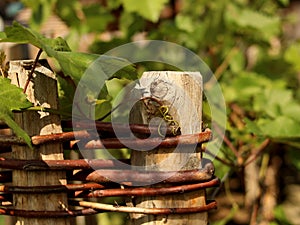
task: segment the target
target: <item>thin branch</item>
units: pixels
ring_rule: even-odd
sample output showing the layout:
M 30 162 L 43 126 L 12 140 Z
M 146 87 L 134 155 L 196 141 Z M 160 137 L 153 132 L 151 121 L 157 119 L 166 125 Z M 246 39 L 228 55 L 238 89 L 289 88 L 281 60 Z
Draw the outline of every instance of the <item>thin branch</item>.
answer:
M 208 89 L 209 89 L 215 84 L 216 80 L 219 80 L 221 76 L 225 71 L 228 67 L 232 58 L 238 51 L 238 47 L 237 46 L 233 46 L 235 47 L 232 47 L 228 54 L 226 56 L 222 63 L 218 66 L 214 73 L 215 80 L 211 78 L 205 85 L 205 88 Z
M 36 57 L 34 61 L 34 63 L 29 74 L 26 82 L 24 86 L 23 93 L 26 93 L 27 88 L 31 79 L 32 79 L 34 71 L 37 65 L 39 58 L 43 51 L 44 50 L 40 49 L 39 50 Z
M 69 170 L 84 169 L 88 170 L 95 169 L 108 169 L 117 168 L 121 169 L 124 162 L 125 163 L 129 163 L 129 160 L 125 159 L 112 160 L 106 159 L 108 160 L 100 159 L 89 159 L 67 160 L 28 160 L 12 159 L 0 158 L 0 168 L 31 171 L 34 170 Z
M 236 157 L 238 160 L 240 156 L 240 155 L 238 151 L 226 135 L 224 135 L 223 140 L 228 147 L 229 147 Z M 217 124 L 213 124 L 214 127 L 216 131 L 219 135 L 222 135 L 222 133 L 220 129 Z
M 152 187 L 138 188 L 125 188 L 127 189 L 120 188 L 110 189 L 106 189 L 107 187 L 97 183 L 75 184 L 60 185 L 38 186 L 18 186 L 4 185 L 0 185 L 0 192 L 4 192 L 5 194 L 10 193 L 35 194 L 42 194 L 53 193 L 68 192 L 75 191 L 80 193 L 75 194 L 76 198 L 82 197 L 86 197 L 90 198 L 99 197 L 125 196 L 153 196 L 178 193 L 181 194 L 187 192 L 217 186 L 219 183 L 219 178 L 215 178 L 209 181 L 201 183 L 180 185 L 181 186 L 166 187 L 150 188 Z M 85 194 L 81 194 L 81 192 L 86 190 L 92 192 Z
M 115 107 L 113 108 L 107 113 L 100 118 L 99 117 L 98 121 L 102 121 L 109 116 L 123 104 L 124 103 L 121 103 L 119 104 Z
M 56 109 L 45 107 L 38 106 L 34 106 L 32 107 L 27 108 L 24 110 L 29 111 L 38 111 L 49 112 L 49 113 L 63 116 L 67 117 L 71 117 L 73 115 L 65 112 L 63 112 L 61 111 Z M 23 110 L 21 109 L 20 111 L 22 112 Z M 18 112 L 18 110 L 14 110 L 17 112 Z
M 71 210 L 59 211 L 47 211 L 43 210 L 43 211 L 24 210 L 20 210 L 7 208 L 1 207 L 0 210 L 0 214 L 4 215 L 17 216 L 27 218 L 51 218 L 70 217 L 93 215 L 99 213 L 101 213 L 101 211 L 89 208 L 89 209 L 76 210 L 72 211 Z
M 210 130 L 207 130 L 201 133 L 188 135 L 183 135 L 172 137 L 168 137 L 164 139 L 158 138 L 139 139 L 121 138 L 119 139 L 115 138 L 111 138 L 99 140 L 95 141 L 95 140 L 89 142 L 82 147 L 88 149 L 113 149 L 126 148 L 129 146 L 133 146 L 137 149 L 153 149 L 157 147 L 168 148 L 173 148 L 179 146 L 184 146 L 188 145 L 192 146 L 196 146 L 208 141 L 212 139 L 212 134 Z M 69 146 L 73 149 L 75 146 Z
M 169 171 L 165 172 L 159 171 L 147 171 L 125 170 L 112 170 L 97 170 L 92 172 L 88 171 L 80 171 L 68 177 L 71 180 L 76 180 L 93 182 L 100 183 L 106 183 L 111 182 L 111 180 L 130 186 L 133 185 L 140 185 L 151 182 L 154 183 L 159 183 L 157 182 L 166 183 L 203 182 L 207 181 L 212 179 L 214 172 L 214 167 L 212 163 L 207 163 L 204 168 L 198 170 L 178 171 Z
M 207 149 L 205 148 L 204 152 L 209 155 L 213 157 L 217 160 L 221 162 L 221 163 L 230 167 L 234 167 L 235 165 L 232 163 L 225 160 L 214 154 Z
M 76 86 L 77 87 L 75 82 L 74 81 L 70 76 L 66 75 L 64 75 L 64 73 L 60 71 L 61 72 L 57 72 L 56 74 L 63 79 L 72 86 L 73 89 L 76 90 Z
M 256 200 L 252 207 L 252 211 L 251 213 L 249 225 L 255 225 L 257 224 L 258 212 L 260 207 L 259 198 L 258 198 L 257 202 Z
M 266 139 L 256 148 L 248 159 L 244 164 L 244 166 L 247 166 L 248 165 L 257 159 L 257 158 L 265 149 L 269 144 L 270 143 L 270 139 L 268 138 Z
M 150 134 L 158 136 L 158 126 L 150 126 L 147 124 L 132 124 L 126 125 L 128 124 L 115 123 L 96 121 L 90 121 L 86 120 L 88 121 L 79 121 L 75 122 L 69 121 L 63 121 L 62 124 L 64 128 L 73 128 L 73 126 L 76 128 L 87 129 L 91 129 L 96 128 L 99 133 L 102 134 L 102 132 L 105 136 L 106 134 L 115 136 L 115 130 L 117 130 L 118 131 L 118 135 L 125 136 L 129 136 L 131 131 L 134 133 L 139 133 L 147 135 L 151 135 Z M 169 127 L 166 127 L 166 136 L 174 136 L 173 132 L 173 128 L 171 126 L 167 126 Z M 176 133 L 176 135 L 180 135 L 180 130 Z
M 112 149 L 125 148 L 129 146 L 135 146 L 135 148 L 143 149 L 144 148 L 154 148 L 159 146 L 161 147 L 170 148 L 175 147 L 179 145 L 182 146 L 187 145 L 196 146 L 209 141 L 212 137 L 212 132 L 208 129 L 202 133 L 187 135 L 181 135 L 173 137 L 168 137 L 164 139 L 160 138 L 135 139 L 129 138 L 108 138 L 100 140 L 93 140 L 84 145 L 84 148 L 89 149 Z M 84 141 L 84 139 L 93 139 L 99 135 L 90 133 L 86 130 L 80 131 L 68 132 L 45 135 L 36 135 L 31 138 L 33 145 L 39 145 L 48 143 L 59 142 L 67 142 L 72 140 L 79 139 L 75 144 L 80 141 Z M 26 145 L 25 141 L 12 135 L 10 136 L 4 135 L 0 135 L 0 145 L 6 146 L 17 145 Z M 76 147 L 73 143 L 69 148 L 76 149 Z
M 34 136 L 31 138 L 33 146 L 34 145 L 38 145 L 45 144 L 51 142 L 65 142 L 77 139 L 87 139 L 91 138 L 96 135 L 91 135 L 87 130 L 83 130 L 81 131 L 77 131 L 60 133 L 45 135 L 38 135 Z
M 105 188 L 105 186 L 95 183 L 88 183 L 86 184 L 75 184 L 59 185 L 39 186 L 14 186 L 0 185 L 0 192 L 11 193 L 19 193 L 36 194 L 57 193 L 61 192 L 74 191 L 79 191 L 95 189 L 101 189 Z
M 146 214 L 161 215 L 178 214 L 197 213 L 212 210 L 210 209 L 215 209 L 217 206 L 216 202 L 214 201 L 206 205 L 197 207 L 187 208 L 146 208 L 130 207 L 115 205 L 117 206 L 107 204 L 91 202 L 83 201 L 71 201 L 70 203 L 78 206 L 87 207 L 99 210 L 115 212 L 139 213 Z
M 177 194 L 182 194 L 188 192 L 206 188 L 219 186 L 219 182 L 220 182 L 218 178 L 215 178 L 211 180 L 203 183 L 188 184 L 176 186 L 166 187 L 159 187 L 155 188 L 147 187 L 140 188 L 110 189 L 96 190 L 91 192 L 87 194 L 81 193 L 76 194 L 75 197 L 81 197 L 86 198 L 86 197 L 90 198 L 94 197 L 102 197 L 123 196 L 156 196 L 160 195 Z

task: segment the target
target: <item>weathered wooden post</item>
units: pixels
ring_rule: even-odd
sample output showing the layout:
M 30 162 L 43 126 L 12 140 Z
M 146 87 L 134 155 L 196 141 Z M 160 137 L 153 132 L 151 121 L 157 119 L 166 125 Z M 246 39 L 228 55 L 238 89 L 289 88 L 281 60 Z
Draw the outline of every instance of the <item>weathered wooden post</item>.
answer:
M 182 134 L 193 134 L 201 132 L 202 114 L 202 76 L 197 72 L 151 71 L 153 72 L 145 72 L 140 80 L 140 87 L 143 91 L 142 99 L 145 98 L 149 100 L 148 102 L 141 100 L 133 109 L 130 117 L 131 123 L 141 123 L 148 124 L 157 112 L 152 112 L 158 109 L 152 106 L 155 104 L 154 99 L 158 100 L 168 110 L 168 114 L 171 115 L 173 120 L 179 123 Z M 194 145 L 189 149 L 185 148 L 175 152 L 174 149 L 166 149 L 158 148 L 148 151 L 132 151 L 131 164 L 137 166 L 142 166 L 149 170 L 166 171 L 198 169 L 201 163 L 201 154 Z M 206 204 L 205 190 L 175 195 L 171 195 L 135 198 L 132 204 L 137 207 L 152 208 L 185 208 L 203 206 Z M 156 215 L 132 214 L 131 219 L 131 225 L 202 225 L 207 224 L 207 212 L 181 215 L 176 214 L 166 216 Z M 183 164 L 183 168 L 178 166 Z M 166 160 L 166 163 L 160 163 Z
M 54 74 L 47 68 L 39 64 L 36 68 L 26 91 L 28 98 L 35 106 L 48 107 L 58 109 L 58 100 L 57 83 Z M 13 207 L 18 210 L 41 211 L 62 211 L 66 209 L 63 206 L 67 207 L 67 193 L 23 194 L 18 193 L 13 195 Z M 42 135 L 62 132 L 60 120 L 59 116 L 40 111 L 28 111 L 21 113 L 15 113 L 15 121 L 31 136 L 36 135 Z M 13 170 L 13 186 L 45 186 L 66 184 L 66 176 L 64 171 L 27 171 L 25 167 L 24 170 Z M 63 159 L 63 152 L 62 145 L 58 143 L 50 143 L 37 146 L 32 149 L 26 146 L 12 146 L 12 157 L 16 159 L 24 159 L 29 160 L 33 159 L 44 160 L 59 160 Z M 19 87 L 24 88 L 30 71 L 33 65 L 33 61 L 10 61 L 9 76 L 11 82 Z M 17 225 L 39 225 L 43 224 L 52 225 L 69 225 L 68 219 L 64 218 L 52 218 L 48 217 L 46 212 L 44 217 L 40 218 L 17 217 Z

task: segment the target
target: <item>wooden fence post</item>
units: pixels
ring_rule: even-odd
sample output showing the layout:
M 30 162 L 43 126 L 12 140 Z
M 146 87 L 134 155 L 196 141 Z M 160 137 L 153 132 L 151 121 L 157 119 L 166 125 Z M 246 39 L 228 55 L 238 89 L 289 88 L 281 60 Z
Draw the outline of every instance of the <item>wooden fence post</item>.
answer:
M 26 92 L 29 100 L 36 106 L 49 107 L 57 110 L 58 104 L 58 100 L 57 83 L 54 74 L 47 68 L 38 64 Z M 15 120 L 30 136 L 35 135 L 42 135 L 62 132 L 60 120 L 60 117 L 46 112 L 28 111 L 15 114 Z M 13 194 L 13 205 L 15 209 L 22 210 L 49 211 L 61 211 L 65 210 L 61 205 L 67 206 L 67 193 L 50 193 L 48 194 Z M 66 184 L 66 175 L 64 171 L 36 171 L 14 170 L 12 177 L 14 186 L 40 186 L 59 185 Z M 58 143 L 51 143 L 31 148 L 24 146 L 12 146 L 12 157 L 16 159 L 24 159 L 28 160 L 32 159 L 47 160 L 59 160 L 63 159 L 63 152 L 62 145 Z M 12 83 L 23 89 L 28 78 L 28 74 L 33 65 L 33 61 L 10 61 L 9 77 Z M 52 225 L 69 225 L 69 219 L 65 218 L 47 218 L 45 215 L 45 218 L 31 218 L 17 217 L 17 225 L 39 225 L 43 224 Z
M 140 80 L 140 85 L 139 89 L 143 91 L 143 98 L 148 97 L 149 103 L 141 101 L 134 106 L 131 113 L 130 118 L 130 123 L 148 123 L 156 112 L 151 112 L 151 108 L 155 108 L 151 103 L 151 98 L 159 100 L 163 105 L 167 106 L 170 115 L 179 123 L 181 130 L 181 134 L 192 134 L 201 132 L 202 114 L 202 78 L 199 72 L 183 72 L 161 71 L 153 71 L 149 72 L 145 72 Z M 183 164 L 182 170 L 198 169 L 201 163 L 201 155 L 199 151 L 189 152 L 183 149 L 178 152 L 174 152 L 174 149 L 165 149 L 160 148 L 148 151 L 132 151 L 131 160 L 131 164 L 137 166 L 144 166 L 146 170 L 171 171 L 178 170 L 178 165 Z M 203 206 L 206 204 L 205 190 L 175 195 L 171 195 L 148 197 L 142 197 L 133 199 L 132 204 L 137 207 L 154 208 L 179 208 Z M 207 212 L 202 213 L 178 215 L 175 214 L 166 216 L 135 214 L 131 214 L 131 225 L 207 225 Z M 171 159 L 167 164 L 161 165 L 159 163 L 168 158 Z

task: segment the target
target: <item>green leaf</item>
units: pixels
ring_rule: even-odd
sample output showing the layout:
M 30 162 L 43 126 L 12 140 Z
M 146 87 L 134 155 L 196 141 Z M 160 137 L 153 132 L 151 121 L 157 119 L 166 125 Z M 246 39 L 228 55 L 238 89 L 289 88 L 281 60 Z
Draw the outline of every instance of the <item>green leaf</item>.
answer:
M 30 23 L 31 27 L 38 28 L 49 18 L 52 12 L 53 7 L 56 2 L 60 2 L 56 0 L 22 0 L 22 3 L 24 3 L 24 5 L 31 8 L 32 10 L 32 15 L 30 19 Z
M 246 64 L 245 59 L 245 57 L 243 53 L 244 52 L 238 51 L 231 57 L 230 64 L 230 69 L 231 67 L 232 72 L 237 73 L 238 73 L 244 70 Z
M 39 48 L 44 50 L 48 56 L 53 57 L 57 60 L 60 65 L 62 70 L 65 74 L 70 76 L 78 83 L 82 76 L 91 65 L 94 61 L 95 62 L 100 65 L 95 65 L 97 68 L 102 69 L 107 77 L 104 78 L 109 78 L 113 75 L 117 77 L 124 77 L 130 79 L 136 79 L 137 75 L 134 67 L 127 60 L 115 57 L 109 56 L 85 53 L 71 52 L 69 47 L 65 40 L 59 37 L 54 39 L 46 38 L 30 29 L 25 27 L 15 21 L 12 26 L 5 29 L 6 37 L 0 40 L 2 42 L 29 43 Z M 91 81 L 89 85 L 93 85 L 93 81 Z M 117 67 L 120 70 L 115 71 Z M 99 77 L 101 74 L 99 71 Z
M 298 71 L 300 70 L 299 60 L 300 62 L 300 43 L 296 43 L 294 44 L 289 46 L 286 51 L 284 55 L 285 60 L 291 64 L 297 72 Z
M 278 0 L 279 4 L 280 3 L 284 6 L 288 6 L 290 2 L 290 0 Z
M 255 133 L 259 134 L 276 139 L 292 139 L 290 140 L 296 139 L 300 139 L 300 132 L 299 134 L 300 127 L 300 123 L 288 117 L 284 116 L 279 116 L 274 119 L 265 119 L 263 118 L 256 121 L 255 125 L 249 121 L 246 120 L 247 124 L 251 130 Z
M 135 12 L 144 18 L 149 20 L 153 22 L 157 22 L 159 18 L 162 8 L 163 10 L 164 4 L 168 2 L 168 0 L 145 0 L 141 1 L 131 0 L 122 0 L 125 10 L 129 12 Z
M 248 119 L 249 118 L 244 118 L 244 122 L 246 123 L 246 127 L 250 133 L 252 133 L 260 136 L 264 134 L 263 133 L 261 129 L 259 127 L 255 122 Z
M 71 51 L 68 45 L 65 40 L 60 37 L 59 37 L 55 39 L 46 38 L 40 34 L 30 29 L 23 26 L 17 22 L 13 22 L 12 26 L 9 26 L 5 28 L 5 38 L 2 34 L 3 37 L 0 40 L 0 42 L 4 42 L 25 43 L 29 43 L 47 52 L 48 55 L 51 56 L 51 54 L 50 50 L 57 51 Z
M 22 138 L 31 148 L 31 140 L 27 133 L 19 127 L 17 123 L 13 120 L 13 115 L 12 111 L 30 107 L 32 105 L 28 100 L 27 102 L 26 96 L 27 95 L 23 94 L 22 89 L 17 87 L 16 86 L 11 84 L 9 79 L 1 77 L 0 78 L 0 120 L 4 121 L 13 131 L 19 138 Z
M 288 151 L 288 155 L 291 162 L 299 171 L 300 169 L 300 151 L 296 151 L 295 149 L 291 149 Z
M 259 119 L 255 121 L 252 121 L 246 118 L 243 119 L 246 123 L 246 127 L 248 131 L 256 135 L 264 137 L 268 137 L 272 139 L 274 142 L 278 142 L 282 143 L 299 148 L 300 148 L 299 142 L 300 140 L 300 132 L 299 134 L 300 127 L 300 123 L 288 117 L 283 116 L 279 116 L 273 120 L 271 119 Z
M 279 34 L 280 30 L 280 18 L 277 16 L 269 16 L 257 11 L 255 11 L 249 8 L 241 8 L 233 4 L 228 4 L 228 6 L 225 15 L 225 21 L 234 29 L 238 30 L 239 28 L 243 30 L 248 32 L 253 30 L 252 34 L 255 35 L 264 37 L 265 39 L 269 39 L 269 38 Z
M 291 221 L 290 223 L 285 213 L 284 210 L 285 209 L 281 206 L 283 205 L 280 205 L 276 206 L 276 207 L 274 211 L 274 215 L 276 219 L 278 222 L 278 224 L 283 225 L 292 225 Z
M 300 138 L 300 132 L 299 134 L 300 127 L 300 123 L 288 117 L 284 116 L 279 116 L 274 119 L 275 120 L 267 119 L 261 119 L 258 121 L 258 125 L 264 135 L 277 139 Z
M 126 78 L 132 80 L 136 79 L 137 75 L 135 67 L 128 61 L 117 57 L 85 53 L 71 52 L 69 47 L 65 40 L 61 38 L 51 39 L 45 37 L 29 29 L 24 27 L 15 21 L 12 26 L 5 29 L 6 37 L 0 40 L 0 41 L 5 42 L 28 43 L 32 44 L 46 52 L 48 56 L 55 58 L 58 62 L 64 74 L 70 76 L 77 85 L 80 84 L 80 88 L 84 91 L 82 98 L 84 99 L 88 93 L 93 99 L 97 99 L 104 90 L 99 90 L 102 84 L 103 88 L 105 88 L 105 81 L 112 78 Z M 98 109 L 107 109 L 108 105 L 107 101 L 103 101 L 103 107 L 101 104 L 97 104 L 96 111 L 97 116 L 101 115 Z M 91 115 L 93 107 L 85 114 L 90 118 L 95 116 Z M 106 99 L 106 96 L 103 96 L 99 99 Z M 64 98 L 65 101 L 71 98 Z M 92 107 L 90 106 L 86 106 L 85 108 Z M 70 102 L 66 104 L 70 106 Z M 64 91 L 60 90 L 61 94 Z
M 187 32 L 191 32 L 194 31 L 194 22 L 190 16 L 186 16 L 181 14 L 178 14 L 175 19 L 176 26 L 180 29 Z
M 290 118 L 296 120 L 294 121 L 300 122 L 300 118 L 299 114 L 300 110 L 300 103 L 299 105 L 296 101 L 292 101 L 287 104 L 289 105 L 282 105 L 281 110 L 283 115 L 290 117 Z
M 90 32 L 96 32 L 94 31 L 101 32 L 105 31 L 106 28 L 109 23 L 114 21 L 114 17 L 107 9 L 102 6 L 98 4 L 90 4 L 92 5 L 85 6 L 83 9 L 83 10 L 85 17 L 86 23 Z
M 92 89 L 99 87 L 97 86 L 99 85 L 94 83 L 98 81 L 104 83 L 105 80 L 110 79 L 114 77 L 121 78 L 119 77 L 127 78 L 132 80 L 137 78 L 136 70 L 127 60 L 116 57 L 101 55 L 85 53 L 71 52 L 66 52 L 52 51 L 51 49 L 51 54 L 59 63 L 64 74 L 69 75 L 78 83 L 82 77 L 86 73 L 93 73 L 94 77 L 94 80 L 89 80 L 89 82 L 84 84 Z
M 65 23 L 71 27 L 76 27 L 76 29 L 79 29 L 80 26 L 83 25 L 82 20 L 81 22 L 79 17 L 78 16 L 83 12 L 80 12 L 82 6 L 80 1 L 74 0 L 70 0 L 66 1 L 57 1 L 57 3 L 55 5 L 55 10 L 57 14 Z
M 6 32 L 1 31 L 3 32 L 0 32 L 0 39 L 3 39 L 7 37 L 5 33 Z

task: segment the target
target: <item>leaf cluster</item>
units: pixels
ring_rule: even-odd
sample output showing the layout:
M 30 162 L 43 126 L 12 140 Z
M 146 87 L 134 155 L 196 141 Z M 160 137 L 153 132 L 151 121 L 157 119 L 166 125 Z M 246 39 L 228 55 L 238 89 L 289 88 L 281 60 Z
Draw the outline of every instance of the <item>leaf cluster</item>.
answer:
M 137 75 L 136 74 L 135 67 L 129 62 L 127 60 L 115 57 L 102 55 L 76 52 L 72 52 L 65 40 L 59 37 L 54 39 L 47 38 L 31 29 L 27 28 L 16 22 L 14 22 L 12 26 L 6 28 L 4 32 L 0 33 L 0 42 L 5 42 L 24 43 L 31 44 L 44 51 L 50 57 L 56 59 L 60 66 L 62 71 L 65 75 L 70 77 L 75 85 L 78 85 L 81 79 L 93 63 L 97 66 L 92 67 L 98 71 L 98 74 L 93 71 L 94 79 L 86 79 L 85 82 L 81 82 L 81 88 L 86 90 L 82 96 L 79 96 L 79 101 L 86 102 L 88 103 L 81 107 L 90 107 L 90 110 L 81 110 L 87 112 L 83 115 L 87 119 L 97 119 L 103 114 L 102 109 L 109 110 L 108 106 L 103 108 L 109 99 L 104 80 L 104 85 L 103 90 L 97 90 L 98 85 L 95 85 L 95 80 L 118 78 L 136 79 Z M 26 100 L 26 96 L 22 94 L 22 90 L 10 84 L 6 79 L 2 77 L 0 85 L 3 99 L 1 101 L 1 115 L 0 119 L 9 125 L 18 136 L 24 138 L 29 145 L 30 143 L 30 139 L 24 131 L 13 122 L 11 110 L 25 108 L 30 106 Z M 66 89 L 60 91 L 67 94 L 70 88 L 66 83 L 59 87 L 64 88 Z M 96 105 L 96 110 L 95 115 L 91 114 L 93 112 L 94 105 Z M 8 96 L 11 102 L 8 102 L 4 99 Z M 73 98 L 70 98 L 68 104 L 71 105 Z M 67 113 L 71 116 L 71 110 Z M 66 114 L 66 112 L 62 112 L 62 114 Z

